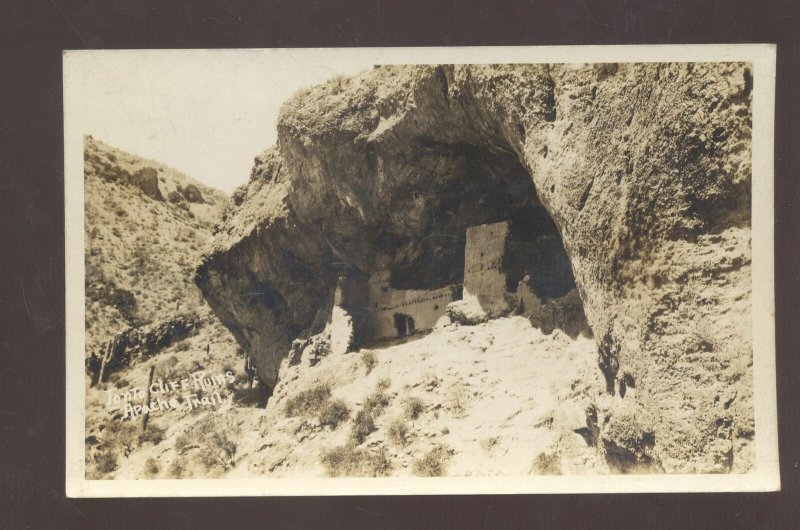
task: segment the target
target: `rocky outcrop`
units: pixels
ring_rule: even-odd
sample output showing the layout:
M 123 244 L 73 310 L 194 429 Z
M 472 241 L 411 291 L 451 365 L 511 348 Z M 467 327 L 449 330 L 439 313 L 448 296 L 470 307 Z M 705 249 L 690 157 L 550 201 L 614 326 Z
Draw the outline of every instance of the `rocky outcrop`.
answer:
M 103 355 L 108 357 L 103 374 L 105 378 L 109 374 L 127 367 L 153 356 L 177 341 L 185 339 L 193 332 L 201 328 L 206 323 L 201 319 L 191 316 L 182 315 L 141 327 L 131 327 L 111 338 L 105 346 L 106 351 L 92 352 L 86 361 L 87 374 L 94 380 L 100 375 Z
M 622 471 L 647 468 L 675 472 L 748 470 L 753 462 L 752 358 L 750 328 L 750 94 L 753 79 L 746 64 L 699 64 L 428 66 L 377 68 L 354 79 L 319 86 L 285 104 L 280 117 L 278 147 L 259 157 L 246 190 L 240 190 L 218 229 L 214 245 L 197 271 L 197 282 L 217 314 L 255 360 L 262 378 L 274 386 L 279 364 L 296 336 L 309 327 L 342 269 L 369 273 L 390 269 L 395 287 L 427 289 L 458 282 L 463 275 L 463 237 L 467 227 L 509 219 L 549 238 L 558 237 L 569 260 L 580 302 L 596 341 L 608 395 L 596 408 L 598 444 Z
M 130 175 L 129 180 L 132 185 L 138 188 L 147 196 L 154 200 L 164 201 L 164 199 L 159 188 L 158 179 L 158 172 L 155 168 L 145 167 Z
M 205 202 L 202 194 L 198 187 L 192 184 L 189 184 L 185 187 L 179 187 L 178 191 L 179 191 L 186 200 L 191 203 L 199 203 L 201 204 Z

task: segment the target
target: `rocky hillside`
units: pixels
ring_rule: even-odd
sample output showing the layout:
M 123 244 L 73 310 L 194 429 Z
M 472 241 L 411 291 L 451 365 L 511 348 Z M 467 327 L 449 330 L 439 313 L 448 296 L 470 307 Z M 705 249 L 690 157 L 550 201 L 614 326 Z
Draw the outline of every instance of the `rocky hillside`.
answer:
M 161 164 L 123 152 L 89 136 L 85 143 L 86 339 L 87 353 L 93 352 L 112 336 L 130 327 L 137 327 L 185 313 L 208 316 L 208 307 L 192 280 L 192 272 L 215 224 L 229 200 L 223 193 L 205 186 L 187 176 Z
M 352 79 L 338 79 L 297 96 L 282 107 L 276 147 L 259 156 L 249 184 L 237 192 L 195 279 L 216 314 L 255 361 L 261 377 L 278 391 L 283 383 L 280 368 L 296 337 L 312 328 L 343 266 L 367 274 L 389 269 L 402 289 L 427 289 L 447 281 L 463 263 L 463 233 L 469 226 L 545 213 L 566 251 L 586 318 L 592 330 L 603 388 L 585 408 L 583 421 L 590 444 L 614 471 L 719 472 L 752 470 L 755 432 L 752 393 L 750 317 L 750 157 L 752 76 L 747 64 L 530 65 L 381 67 Z M 562 367 L 585 381 L 590 377 L 574 365 Z
M 251 412 L 251 406 L 265 404 L 266 388 L 250 388 L 240 351 L 230 334 L 213 314 L 191 279 L 202 253 L 229 198 L 164 165 L 129 154 L 87 136 L 85 140 L 86 342 L 87 367 L 86 388 L 86 473 L 88 478 L 140 478 L 160 476 L 209 476 L 222 471 L 225 466 L 199 437 L 193 437 L 196 447 L 176 450 L 172 443 L 197 430 L 213 433 L 220 420 L 214 414 L 221 408 Z M 178 392 L 167 386 L 169 399 L 180 399 L 182 407 L 152 411 L 146 431 L 142 426 L 141 415 L 128 415 L 128 406 L 141 406 L 145 401 L 144 389 L 148 387 L 151 367 L 156 388 L 186 379 L 186 390 Z M 224 385 L 205 385 L 194 389 L 194 382 L 214 377 L 224 379 Z M 195 396 L 199 405 L 190 407 L 183 395 Z M 182 458 L 183 452 L 199 453 L 206 458 Z M 101 378 L 101 360 L 108 352 L 109 356 Z M 163 393 L 151 397 L 167 402 Z M 215 391 L 225 403 L 217 403 Z

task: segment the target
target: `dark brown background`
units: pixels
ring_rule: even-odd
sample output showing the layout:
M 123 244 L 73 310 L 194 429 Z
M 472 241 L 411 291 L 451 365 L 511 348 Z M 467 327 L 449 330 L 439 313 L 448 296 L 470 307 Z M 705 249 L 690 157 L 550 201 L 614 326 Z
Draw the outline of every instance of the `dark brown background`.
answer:
M 800 467 L 798 323 L 800 260 L 797 231 L 799 114 L 800 8 L 795 0 L 765 2 L 668 0 L 603 2 L 591 0 L 448 2 L 393 0 L 354 2 L 339 0 L 300 1 L 38 0 L 5 0 L 0 3 L 0 102 L 0 193 L 2 269 L 0 355 L 0 528 L 173 528 L 257 526 L 263 528 L 323 526 L 533 528 L 794 528 L 800 525 Z M 777 42 L 776 139 L 776 246 L 778 381 L 782 492 L 766 494 L 525 496 L 100 500 L 66 500 L 64 493 L 64 343 L 63 160 L 61 50 L 83 48 L 397 46 L 691 43 Z

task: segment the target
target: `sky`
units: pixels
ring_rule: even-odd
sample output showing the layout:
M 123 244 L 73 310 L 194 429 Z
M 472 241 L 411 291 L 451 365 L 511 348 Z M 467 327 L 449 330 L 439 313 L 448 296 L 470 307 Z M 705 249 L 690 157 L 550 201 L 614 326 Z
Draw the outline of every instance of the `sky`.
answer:
M 365 54 L 360 57 L 286 50 L 130 50 L 124 51 L 74 52 L 65 61 L 65 82 L 75 87 L 81 98 L 66 111 L 72 112 L 70 123 L 79 124 L 74 134 L 88 134 L 119 149 L 166 164 L 208 185 L 229 193 L 248 180 L 255 157 L 276 142 L 278 113 L 282 103 L 302 88 L 317 84 L 337 75 L 352 75 L 371 68 L 373 63 Z

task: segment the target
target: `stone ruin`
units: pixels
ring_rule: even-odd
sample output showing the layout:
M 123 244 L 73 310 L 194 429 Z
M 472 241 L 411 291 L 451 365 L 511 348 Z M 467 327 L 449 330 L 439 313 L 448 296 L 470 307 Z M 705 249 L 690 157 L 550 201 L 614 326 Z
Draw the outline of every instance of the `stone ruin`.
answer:
M 547 334 L 558 328 L 573 337 L 581 334 L 592 335 L 567 261 L 547 259 L 553 253 L 549 239 L 525 241 L 516 238 L 510 222 L 503 221 L 467 228 L 466 236 L 463 283 L 446 285 L 432 289 L 399 289 L 392 286 L 391 271 L 385 270 L 369 275 L 352 271 L 340 277 L 329 310 L 331 315 L 328 321 L 332 322 L 334 309 L 345 312 L 352 318 L 346 321 L 352 328 L 353 342 L 361 345 L 402 338 L 432 329 L 438 324 L 449 321 L 465 324 L 475 324 L 514 313 L 524 315 Z M 544 282 L 533 282 L 532 277 L 543 278 Z

